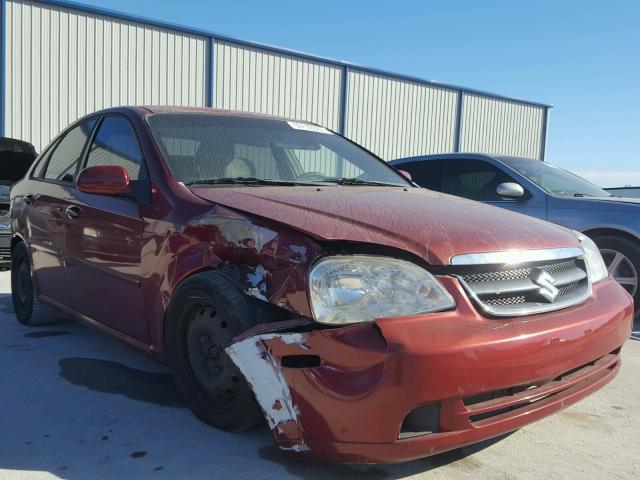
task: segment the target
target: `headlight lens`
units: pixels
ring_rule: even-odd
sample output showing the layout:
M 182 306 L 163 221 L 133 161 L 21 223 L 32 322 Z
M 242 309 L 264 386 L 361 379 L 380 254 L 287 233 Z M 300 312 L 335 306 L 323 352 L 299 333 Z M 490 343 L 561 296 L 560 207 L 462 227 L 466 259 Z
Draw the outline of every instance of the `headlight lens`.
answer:
M 311 305 L 315 321 L 326 324 L 346 324 L 372 321 L 377 318 L 395 316 L 401 316 L 446 310 L 455 307 L 455 302 L 449 294 L 429 272 L 410 262 L 387 257 L 355 255 L 328 257 L 318 262 L 312 269 L 309 276 Z
M 581 243 L 584 252 L 584 256 L 590 281 L 592 285 L 607 278 L 608 278 L 609 273 L 597 246 L 590 238 L 579 232 L 575 231 L 573 232 Z

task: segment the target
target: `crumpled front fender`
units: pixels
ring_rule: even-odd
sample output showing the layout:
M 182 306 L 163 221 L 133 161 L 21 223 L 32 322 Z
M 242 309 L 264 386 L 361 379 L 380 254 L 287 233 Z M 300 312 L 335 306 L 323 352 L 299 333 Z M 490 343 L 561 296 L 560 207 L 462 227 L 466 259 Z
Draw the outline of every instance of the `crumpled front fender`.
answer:
M 387 357 L 385 342 L 371 323 L 351 327 L 297 332 L 275 332 L 258 334 L 244 338 L 229 345 L 226 351 L 250 384 L 257 400 L 262 409 L 276 443 L 281 449 L 303 452 L 308 450 L 307 441 L 351 436 L 342 425 L 350 424 L 350 417 L 359 414 L 359 402 L 374 392 L 383 376 L 384 362 Z M 320 412 L 332 412 L 330 425 Z M 305 418 L 304 426 L 299 420 Z

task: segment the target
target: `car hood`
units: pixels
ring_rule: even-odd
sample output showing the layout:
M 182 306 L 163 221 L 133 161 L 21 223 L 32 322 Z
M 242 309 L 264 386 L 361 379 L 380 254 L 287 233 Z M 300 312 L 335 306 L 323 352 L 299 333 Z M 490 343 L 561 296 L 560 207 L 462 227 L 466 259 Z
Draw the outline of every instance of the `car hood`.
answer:
M 624 197 L 605 197 L 601 198 L 597 198 L 604 201 L 619 202 L 623 203 L 640 204 L 640 198 Z
M 585 196 L 586 201 L 607 203 L 614 204 L 623 204 L 636 205 L 640 205 L 640 198 L 620 197 L 594 197 L 590 198 Z
M 553 207 L 558 208 L 575 208 L 585 210 L 595 210 L 607 212 L 620 211 L 618 212 L 640 213 L 638 207 L 640 204 L 640 198 L 610 197 L 550 197 Z
M 412 252 L 432 264 L 448 264 L 451 257 L 459 254 L 522 249 L 536 249 L 580 246 L 578 241 L 567 229 L 536 219 L 479 203 L 423 189 L 355 186 L 308 187 L 246 187 L 194 188 L 193 192 L 200 197 L 224 206 L 279 222 L 320 240 L 335 240 L 379 244 Z

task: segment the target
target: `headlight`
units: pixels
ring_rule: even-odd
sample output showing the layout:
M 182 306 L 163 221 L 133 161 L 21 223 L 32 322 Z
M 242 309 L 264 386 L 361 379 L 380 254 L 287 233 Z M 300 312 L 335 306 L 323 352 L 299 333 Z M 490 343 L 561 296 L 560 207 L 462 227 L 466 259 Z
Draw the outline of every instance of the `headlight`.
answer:
M 581 243 L 584 253 L 584 257 L 590 282 L 594 284 L 609 277 L 607 268 L 596 244 L 588 237 L 579 232 L 575 231 L 573 232 Z
M 387 257 L 355 255 L 328 257 L 318 262 L 312 269 L 309 277 L 311 306 L 315 321 L 327 324 L 346 324 L 372 321 L 377 318 L 393 316 L 402 316 L 446 310 L 455 307 L 455 301 L 431 274 L 422 268 L 409 262 Z

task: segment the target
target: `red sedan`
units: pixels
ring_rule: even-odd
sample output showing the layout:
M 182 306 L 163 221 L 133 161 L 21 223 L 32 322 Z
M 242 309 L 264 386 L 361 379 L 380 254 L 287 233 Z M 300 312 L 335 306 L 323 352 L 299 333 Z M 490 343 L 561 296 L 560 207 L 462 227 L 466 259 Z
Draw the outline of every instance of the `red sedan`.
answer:
M 279 447 L 285 451 L 342 462 L 400 462 L 441 452 L 511 431 L 576 402 L 609 382 L 620 369 L 620 349 L 632 330 L 632 298 L 610 277 L 594 242 L 574 231 L 492 207 L 415 187 L 403 174 L 357 145 L 321 127 L 298 121 L 214 110 L 131 107 L 101 111 L 75 122 L 46 148 L 24 179 L 11 190 L 12 293 L 16 317 L 25 325 L 55 321 L 62 313 L 97 327 L 171 365 L 178 388 L 198 418 L 232 432 L 251 428 L 265 418 Z

